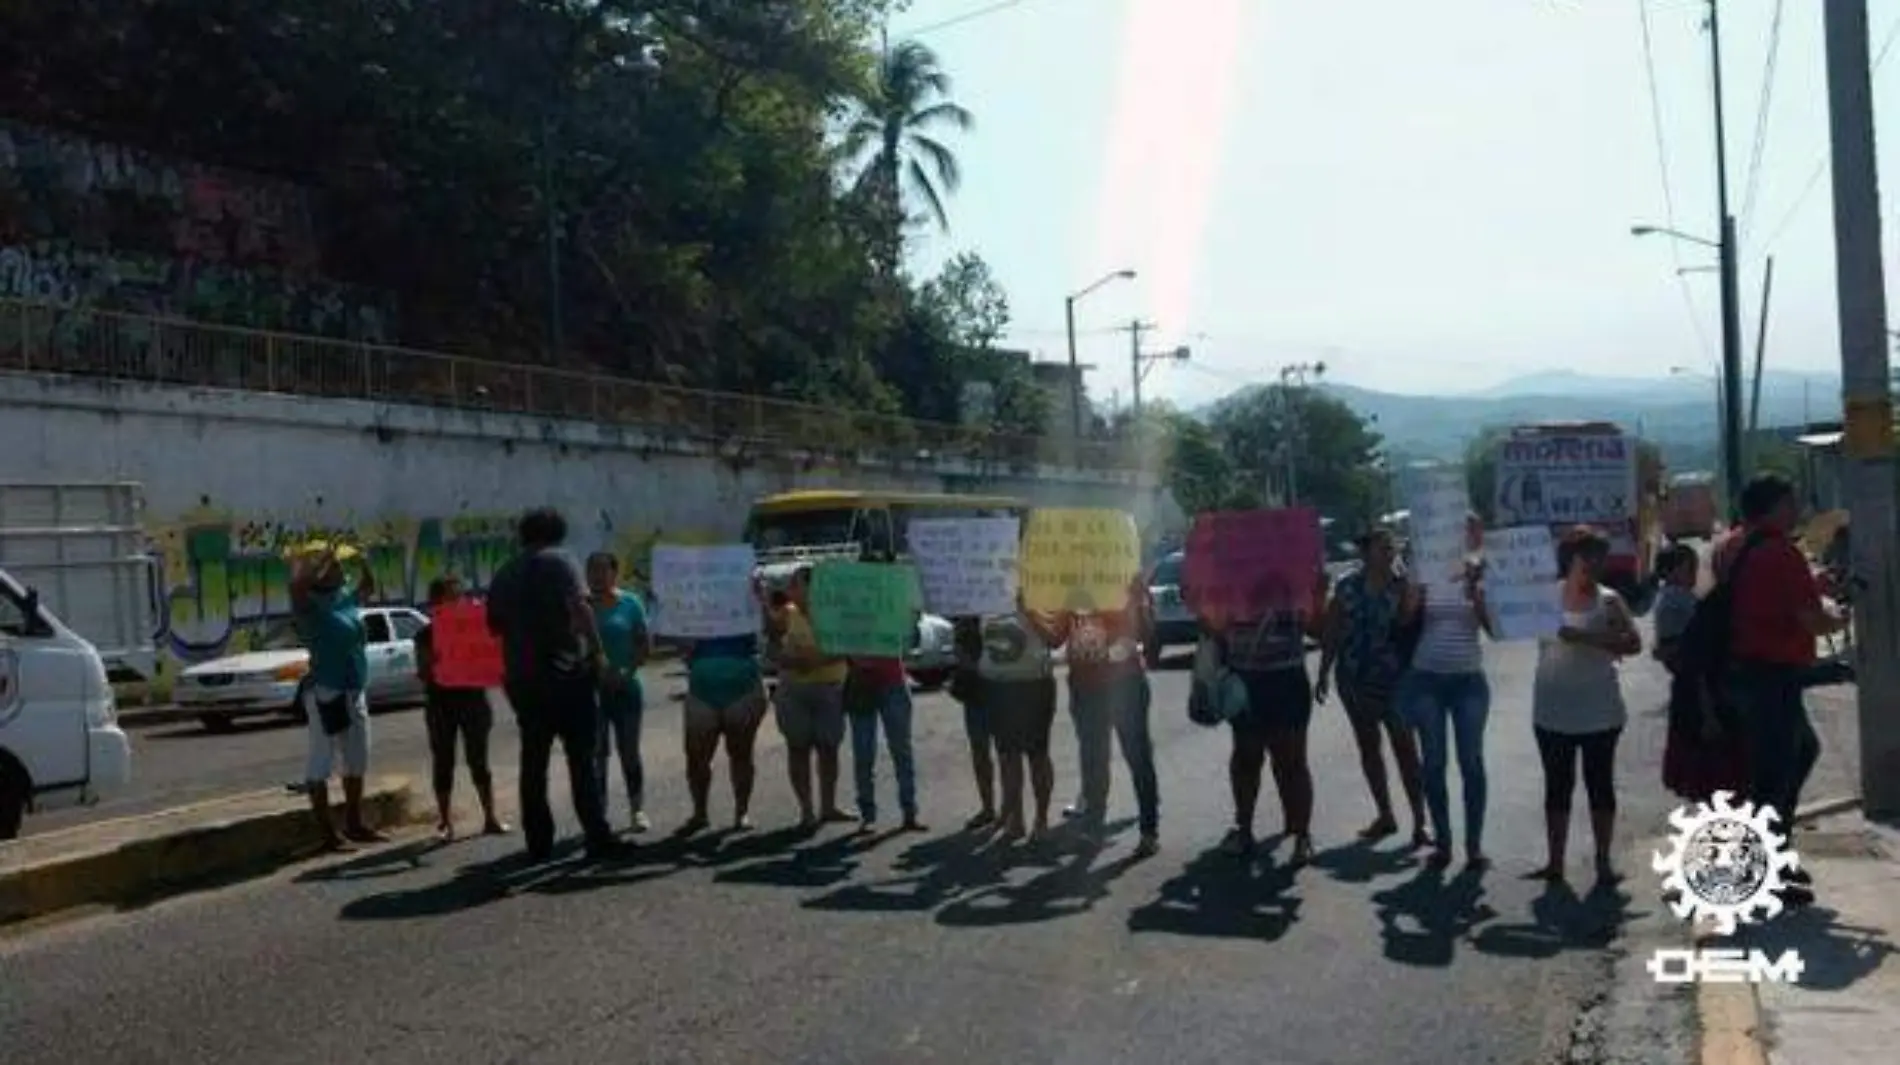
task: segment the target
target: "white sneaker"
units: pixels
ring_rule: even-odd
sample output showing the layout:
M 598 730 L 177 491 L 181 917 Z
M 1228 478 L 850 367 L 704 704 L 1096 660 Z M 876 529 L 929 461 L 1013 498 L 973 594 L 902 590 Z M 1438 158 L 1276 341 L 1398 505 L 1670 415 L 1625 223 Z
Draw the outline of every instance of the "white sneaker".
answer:
M 638 834 L 646 832 L 652 827 L 649 819 L 643 811 L 635 811 L 632 817 L 632 829 L 633 833 Z

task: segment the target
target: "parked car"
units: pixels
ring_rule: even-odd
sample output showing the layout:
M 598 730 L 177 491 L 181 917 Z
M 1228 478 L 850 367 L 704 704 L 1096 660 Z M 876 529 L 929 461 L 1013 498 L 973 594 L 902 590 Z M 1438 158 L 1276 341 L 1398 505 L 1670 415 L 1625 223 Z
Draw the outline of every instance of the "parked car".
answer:
M 1159 560 L 1150 574 L 1148 584 L 1154 607 L 1153 630 L 1143 638 L 1143 655 L 1151 668 L 1159 664 L 1169 647 L 1195 644 L 1200 636 L 1198 621 L 1183 596 L 1181 587 L 1184 567 L 1184 552 L 1173 552 Z
M 301 695 L 308 673 L 308 654 L 290 624 L 272 631 L 259 650 L 212 660 L 184 669 L 174 690 L 174 699 L 180 707 L 194 712 L 208 731 L 227 731 L 239 718 L 284 715 L 303 721 L 306 716 Z M 414 637 L 427 621 L 425 615 L 409 607 L 364 609 L 363 619 L 368 639 L 369 672 L 367 694 L 372 708 L 420 702 L 424 692 L 415 672 Z
M 0 569 L 0 841 L 17 837 L 27 811 L 94 803 L 128 785 L 131 768 L 130 742 L 117 723 L 115 698 L 104 659 L 92 643 L 77 634 L 39 600 L 39 594 Z

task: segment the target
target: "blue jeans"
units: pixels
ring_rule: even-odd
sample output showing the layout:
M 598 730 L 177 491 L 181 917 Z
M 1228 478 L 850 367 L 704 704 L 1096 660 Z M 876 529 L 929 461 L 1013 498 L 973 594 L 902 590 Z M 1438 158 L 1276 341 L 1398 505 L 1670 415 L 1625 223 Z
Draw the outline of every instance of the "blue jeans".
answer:
M 1093 822 L 1105 819 L 1112 774 L 1112 734 L 1119 742 L 1131 776 L 1137 800 L 1140 833 L 1150 837 L 1158 831 L 1159 793 L 1154 748 L 1148 723 L 1152 691 L 1146 674 L 1134 674 L 1099 686 L 1070 686 L 1070 707 L 1078 741 L 1081 782 L 1081 807 Z
M 1455 744 L 1461 778 L 1468 852 L 1480 853 L 1487 798 L 1483 746 L 1490 701 L 1489 685 L 1484 673 L 1436 673 L 1413 670 L 1401 677 L 1396 694 L 1400 714 L 1418 736 L 1422 763 L 1422 784 L 1439 850 L 1450 850 L 1453 840 L 1448 789 L 1448 741 Z
M 636 813 L 643 811 L 644 778 L 640 744 L 640 736 L 643 714 L 643 695 L 638 687 L 631 686 L 617 691 L 601 691 L 600 696 L 599 726 L 595 753 L 596 783 L 599 789 L 603 810 L 608 806 L 608 765 L 611 754 L 618 752 L 631 810 Z
M 876 819 L 875 784 L 878 728 L 881 721 L 894 769 L 901 812 L 907 819 L 917 817 L 915 760 L 912 736 L 913 701 L 907 684 L 898 684 L 877 696 L 872 711 L 848 714 L 858 808 L 866 823 Z

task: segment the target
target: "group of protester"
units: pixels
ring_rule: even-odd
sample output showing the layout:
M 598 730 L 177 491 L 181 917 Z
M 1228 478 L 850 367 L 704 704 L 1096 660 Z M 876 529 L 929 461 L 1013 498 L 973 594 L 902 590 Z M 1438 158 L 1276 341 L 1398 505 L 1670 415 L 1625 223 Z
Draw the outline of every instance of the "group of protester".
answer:
M 1409 843 L 1435 868 L 1451 864 L 1460 828 L 1468 867 L 1483 870 L 1487 785 L 1483 752 L 1490 705 L 1481 634 L 1496 635 L 1484 592 L 1483 523 L 1469 517 L 1464 578 L 1454 596 L 1409 577 L 1392 534 L 1380 529 L 1360 538 L 1362 564 L 1329 589 L 1321 579 L 1310 604 L 1242 618 L 1203 608 L 1199 619 L 1213 655 L 1244 689 L 1244 709 L 1227 717 L 1234 822 L 1221 847 L 1234 856 L 1253 850 L 1256 801 L 1270 767 L 1296 866 L 1312 859 L 1314 787 L 1306 740 L 1314 709 L 1336 691 L 1352 729 L 1375 815 L 1359 836 L 1379 840 L 1401 832 L 1384 754 L 1389 745 L 1410 816 Z M 950 693 L 961 704 L 980 808 L 965 827 L 1034 842 L 1050 832 L 1057 652 L 1064 652 L 1080 776 L 1079 797 L 1062 812 L 1085 833 L 1103 829 L 1117 744 L 1133 781 L 1142 855 L 1157 850 L 1161 800 L 1149 722 L 1152 692 L 1139 642 L 1152 617 L 1146 582 L 1135 581 L 1123 610 L 1049 613 L 1025 610 L 955 621 L 959 662 Z M 758 590 L 766 647 L 752 634 L 693 642 L 686 650 L 685 749 L 692 810 L 683 835 L 707 829 L 714 758 L 725 745 L 736 831 L 750 830 L 757 731 L 770 707 L 785 741 L 790 782 L 804 830 L 835 822 L 877 823 L 876 768 L 880 732 L 893 764 L 902 830 L 921 831 L 909 686 L 902 660 L 827 656 L 809 618 L 810 569 L 800 568 L 780 591 Z M 606 815 L 609 754 L 618 753 L 636 832 L 648 829 L 639 741 L 644 702 L 638 674 L 651 645 L 643 601 L 623 588 L 613 555 L 592 555 L 582 574 L 563 550 L 567 526 L 556 511 L 534 510 L 519 522 L 520 553 L 497 574 L 486 596 L 487 621 L 504 648 L 507 696 L 522 733 L 520 810 L 529 854 L 545 859 L 555 843 L 546 776 L 554 742 L 560 741 L 587 849 L 598 857 L 621 847 Z M 1727 682 L 1711 687 L 1682 668 L 1681 644 L 1698 612 L 1699 559 L 1690 547 L 1671 547 L 1660 557 L 1656 656 L 1674 672 L 1666 784 L 1696 798 L 1725 787 L 1791 812 L 1819 747 L 1800 700 L 1816 639 L 1844 624 L 1825 609 L 1806 560 L 1788 538 L 1798 511 L 1788 482 L 1762 477 L 1742 496 L 1743 529 L 1715 551 L 1733 635 Z M 1581 774 L 1600 880 L 1614 880 L 1615 752 L 1628 715 L 1616 663 L 1643 651 L 1631 607 L 1601 581 L 1611 544 L 1600 531 L 1577 527 L 1557 543 L 1563 627 L 1539 644 L 1531 717 L 1543 770 L 1547 855 L 1532 877 L 1564 879 L 1573 796 Z M 351 588 L 338 551 L 301 564 L 292 583 L 296 614 L 311 653 L 310 804 L 331 844 L 380 839 L 360 814 L 368 732 L 360 601 L 374 590 L 366 565 Z M 508 831 L 496 813 L 486 749 L 493 716 L 483 693 L 436 684 L 427 629 L 418 639 L 441 833 L 452 836 L 451 782 L 459 737 L 490 834 Z M 344 754 L 344 826 L 333 827 L 325 784 L 335 749 Z M 839 806 L 841 749 L 851 740 L 857 813 Z M 1453 823 L 1448 777 L 1454 753 L 1462 784 L 1462 824 Z M 460 598 L 460 586 L 445 578 L 429 590 L 435 606 Z M 1322 647 L 1317 679 L 1306 672 L 1308 638 Z M 777 683 L 768 695 L 761 658 L 777 665 Z

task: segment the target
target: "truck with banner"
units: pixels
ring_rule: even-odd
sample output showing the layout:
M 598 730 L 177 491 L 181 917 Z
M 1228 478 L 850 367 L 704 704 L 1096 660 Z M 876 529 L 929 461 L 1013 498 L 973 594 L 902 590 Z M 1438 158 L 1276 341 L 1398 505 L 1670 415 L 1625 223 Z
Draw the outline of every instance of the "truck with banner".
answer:
M 1494 522 L 1499 527 L 1549 525 L 1555 535 L 1574 525 L 1589 525 L 1604 531 L 1613 546 L 1603 581 L 1641 610 L 1655 547 L 1657 528 L 1657 491 L 1662 471 L 1643 459 L 1637 438 L 1610 422 L 1535 423 L 1515 427 L 1497 441 Z

